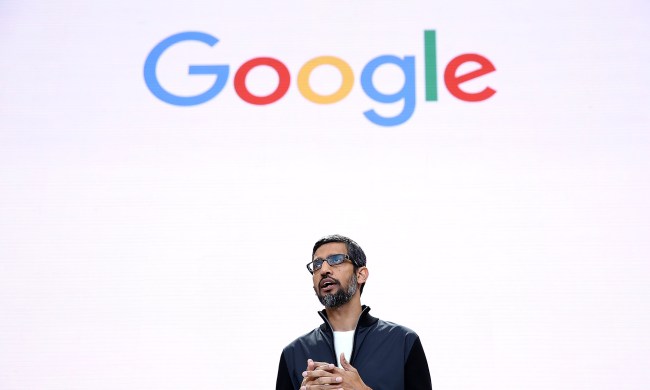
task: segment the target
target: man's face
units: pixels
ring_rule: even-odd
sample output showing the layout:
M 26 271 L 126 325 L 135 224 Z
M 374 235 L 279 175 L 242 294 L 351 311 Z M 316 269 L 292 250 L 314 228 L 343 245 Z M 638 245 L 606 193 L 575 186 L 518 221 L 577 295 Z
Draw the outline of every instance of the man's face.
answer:
M 322 267 L 313 273 L 313 286 L 317 296 L 322 304 L 327 308 L 338 307 L 348 302 L 357 291 L 357 278 L 355 274 L 353 265 L 349 260 L 343 263 L 335 266 L 331 266 L 324 260 Z M 313 256 L 312 260 L 317 258 L 326 259 L 328 256 L 338 254 L 347 254 L 347 248 L 345 243 L 335 243 L 324 244 L 317 249 Z

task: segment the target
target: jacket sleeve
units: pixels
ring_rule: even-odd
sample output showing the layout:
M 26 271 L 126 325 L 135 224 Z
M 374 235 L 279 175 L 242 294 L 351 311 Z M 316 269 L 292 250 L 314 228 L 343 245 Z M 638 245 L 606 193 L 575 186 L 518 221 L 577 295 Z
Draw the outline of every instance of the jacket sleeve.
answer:
M 421 343 L 419 337 L 415 341 L 410 351 L 405 366 L 404 375 L 405 387 L 404 385 L 405 390 L 431 390 L 432 388 L 430 374 L 425 354 Z
M 284 356 L 284 354 L 281 354 L 278 371 L 276 383 L 276 390 L 298 390 L 294 388 Z

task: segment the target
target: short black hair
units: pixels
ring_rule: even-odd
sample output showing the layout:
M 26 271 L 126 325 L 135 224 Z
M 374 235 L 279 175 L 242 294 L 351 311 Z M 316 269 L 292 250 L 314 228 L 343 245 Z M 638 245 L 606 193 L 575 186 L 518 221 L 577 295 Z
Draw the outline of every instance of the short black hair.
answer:
M 327 243 L 345 243 L 348 254 L 353 264 L 355 273 L 359 267 L 366 267 L 366 255 L 360 246 L 353 240 L 348 237 L 337 234 L 326 236 L 317 241 L 314 245 L 312 253 L 312 258 L 318 248 Z M 361 295 L 366 282 L 363 282 L 359 287 Z

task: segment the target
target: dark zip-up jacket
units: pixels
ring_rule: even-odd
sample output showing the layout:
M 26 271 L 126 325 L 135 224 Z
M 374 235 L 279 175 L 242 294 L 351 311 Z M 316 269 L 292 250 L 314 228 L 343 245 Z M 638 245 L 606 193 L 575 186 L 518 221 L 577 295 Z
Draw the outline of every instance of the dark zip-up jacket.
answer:
M 432 386 L 426 357 L 418 336 L 415 332 L 403 326 L 376 318 L 368 314 L 371 308 L 364 306 L 355 330 L 352 353 L 348 360 L 357 370 L 364 383 L 374 390 L 431 390 Z M 298 390 L 303 378 L 301 373 L 307 369 L 307 359 L 336 364 L 337 360 L 334 347 L 333 329 L 329 323 L 325 310 L 319 312 L 324 322 L 321 326 L 295 340 L 284 348 L 280 360 L 276 385 L 276 390 Z

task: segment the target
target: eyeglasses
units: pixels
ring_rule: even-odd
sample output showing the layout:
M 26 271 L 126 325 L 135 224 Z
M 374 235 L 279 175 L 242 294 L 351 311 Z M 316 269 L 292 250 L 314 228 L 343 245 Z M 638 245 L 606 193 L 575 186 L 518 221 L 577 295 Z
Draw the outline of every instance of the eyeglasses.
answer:
M 325 259 L 317 258 L 311 262 L 307 264 L 308 271 L 312 274 L 322 268 L 323 262 L 327 261 L 330 266 L 335 266 L 341 264 L 346 260 L 352 261 L 348 255 L 344 254 L 335 254 L 329 256 Z

